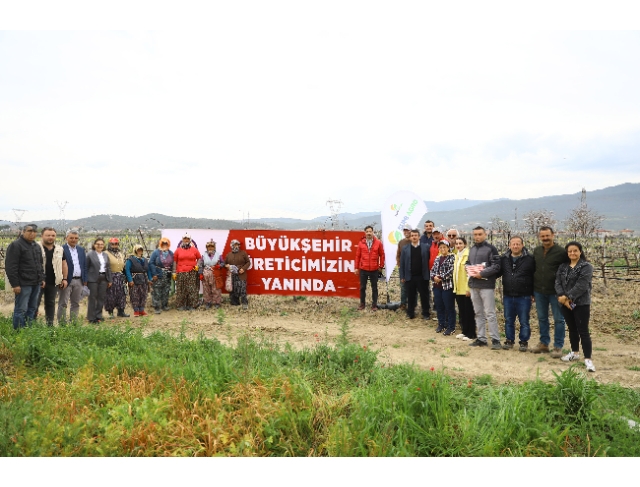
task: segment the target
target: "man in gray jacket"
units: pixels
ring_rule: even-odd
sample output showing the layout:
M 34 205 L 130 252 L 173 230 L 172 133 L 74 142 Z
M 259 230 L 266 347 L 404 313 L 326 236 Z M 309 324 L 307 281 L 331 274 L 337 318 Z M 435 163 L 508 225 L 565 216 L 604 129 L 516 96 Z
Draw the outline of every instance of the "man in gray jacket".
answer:
M 486 230 L 479 226 L 473 229 L 474 246 L 470 249 L 468 261 L 465 265 L 469 279 L 469 285 L 475 316 L 477 331 L 477 339 L 469 346 L 487 346 L 486 323 L 488 322 L 490 335 L 492 340 L 492 350 L 501 350 L 501 346 L 495 307 L 495 285 L 496 277 L 500 270 L 499 254 L 496 248 L 486 241 Z
M 35 318 L 41 288 L 43 288 L 45 283 L 44 267 L 41 248 L 35 243 L 37 226 L 31 224 L 23 226 L 22 235 L 7 247 L 5 262 L 5 269 L 9 283 L 15 295 L 13 326 L 16 330 L 24 327 Z

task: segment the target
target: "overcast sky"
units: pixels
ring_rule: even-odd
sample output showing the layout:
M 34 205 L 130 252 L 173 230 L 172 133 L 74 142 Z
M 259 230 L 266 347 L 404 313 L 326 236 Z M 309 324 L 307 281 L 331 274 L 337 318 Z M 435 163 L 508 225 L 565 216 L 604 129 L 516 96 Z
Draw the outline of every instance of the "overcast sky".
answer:
M 342 199 L 344 212 L 377 211 L 395 190 L 413 190 L 425 200 L 526 198 L 598 189 L 626 182 L 640 182 L 640 31 L 602 31 L 549 30 L 492 20 L 474 26 L 471 14 L 458 23 L 449 16 L 441 22 L 430 9 L 369 8 L 366 4 L 346 9 L 339 3 L 313 9 L 297 4 L 267 4 L 242 4 L 192 12 L 195 24 L 171 26 L 171 12 L 155 25 L 135 23 L 123 31 L 115 21 L 109 30 L 71 30 L 41 30 L 0 32 L 0 163 L 3 183 L 0 198 L 0 219 L 14 220 L 12 208 L 26 209 L 25 220 L 58 218 L 57 202 L 67 201 L 66 219 L 106 213 L 137 216 L 152 212 L 181 216 L 238 219 L 242 217 L 313 217 L 328 214 L 327 199 Z

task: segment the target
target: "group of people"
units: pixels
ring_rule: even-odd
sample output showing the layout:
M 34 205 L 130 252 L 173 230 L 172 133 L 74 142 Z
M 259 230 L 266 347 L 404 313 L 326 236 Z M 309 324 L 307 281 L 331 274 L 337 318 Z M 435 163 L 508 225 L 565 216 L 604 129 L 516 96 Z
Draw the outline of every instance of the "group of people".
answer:
M 510 237 L 509 249 L 502 255 L 487 239 L 486 230 L 480 226 L 473 229 L 473 245 L 469 249 L 466 239 L 455 229 L 447 230 L 446 235 L 429 220 L 424 223 L 424 233 L 405 225 L 404 239 L 399 242 L 396 257 L 401 283 L 401 309 L 406 310 L 408 319 L 415 319 L 418 295 L 423 319 L 431 319 L 430 304 L 432 291 L 437 324 L 436 331 L 446 336 L 455 335 L 457 320 L 462 331 L 456 338 L 471 341 L 470 347 L 488 347 L 487 326 L 492 350 L 510 350 L 515 347 L 516 333 L 516 318 L 519 322 L 518 347 L 520 352 L 545 353 L 568 362 L 579 360 L 581 343 L 586 369 L 595 373 L 589 327 L 593 266 L 586 260 L 581 243 L 572 240 L 563 248 L 556 243 L 553 229 L 548 226 L 540 227 L 538 234 L 540 244 L 531 252 L 525 248 L 523 239 L 518 236 Z M 364 310 L 367 280 L 372 280 L 372 310 L 377 310 L 377 274 L 384 266 L 384 251 L 381 243 L 373 234 L 373 229 L 368 225 L 358 247 L 356 261 L 356 273 L 360 275 L 360 310 Z M 502 278 L 506 341 L 501 342 L 496 313 L 495 297 L 496 279 Z M 530 312 L 534 302 L 536 307 L 540 335 L 539 344 L 529 349 L 530 332 Z M 571 352 L 563 355 L 566 327 L 569 331 Z M 553 317 L 554 327 L 553 345 L 551 345 L 549 309 Z
M 112 317 L 130 317 L 125 311 L 128 294 L 135 317 L 147 316 L 146 307 L 148 292 L 152 290 L 152 305 L 156 314 L 170 310 L 168 303 L 172 280 L 176 286 L 176 306 L 178 310 L 193 310 L 200 305 L 199 284 L 203 286 L 203 300 L 206 308 L 220 307 L 222 300 L 221 290 L 226 285 L 222 269 L 226 269 L 229 275 L 227 287 L 231 305 L 242 305 L 245 310 L 248 306 L 246 281 L 251 262 L 246 252 L 240 249 L 240 241 L 231 241 L 231 250 L 225 258 L 216 249 L 216 241 L 207 241 L 202 255 L 189 234 L 185 234 L 174 253 L 168 238 L 162 238 L 149 258 L 144 257 L 144 248 L 139 244 L 134 246 L 132 254 L 127 257 L 120 249 L 119 238 L 110 238 L 105 250 L 105 240 L 99 237 L 94 240 L 90 252 L 79 245 L 79 233 L 74 230 L 67 231 L 65 245 L 56 245 L 56 230 L 50 227 L 42 228 L 41 240 L 37 242 L 37 225 L 29 224 L 24 226 L 20 236 L 7 247 L 5 265 L 8 282 L 15 295 L 13 322 L 14 329 L 22 328 L 37 317 L 37 311 L 44 297 L 45 320 L 52 326 L 56 317 L 59 324 L 78 320 L 81 299 L 88 295 L 87 318 L 88 323 L 98 324 L 104 321 L 103 309 Z M 56 298 L 58 302 L 56 316 Z

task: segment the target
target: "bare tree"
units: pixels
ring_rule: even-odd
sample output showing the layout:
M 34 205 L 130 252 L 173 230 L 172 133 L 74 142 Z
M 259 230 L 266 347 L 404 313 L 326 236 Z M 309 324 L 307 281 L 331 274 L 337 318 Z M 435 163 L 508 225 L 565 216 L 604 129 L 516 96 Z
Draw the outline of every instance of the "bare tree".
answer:
M 497 216 L 491 218 L 490 236 L 490 240 L 493 241 L 493 235 L 500 239 L 498 246 L 501 248 L 506 248 L 513 232 L 513 229 L 510 222 L 503 220 Z
M 592 209 L 588 208 L 586 200 L 586 189 L 582 188 L 582 196 L 580 205 L 571 210 L 565 222 L 566 230 L 576 237 L 589 237 L 596 233 L 596 231 L 604 219 L 604 216 Z
M 548 226 L 556 229 L 557 221 L 554 217 L 554 212 L 543 208 L 538 210 L 532 210 L 525 214 L 523 218 L 526 233 L 537 235 L 540 227 L 544 226 Z

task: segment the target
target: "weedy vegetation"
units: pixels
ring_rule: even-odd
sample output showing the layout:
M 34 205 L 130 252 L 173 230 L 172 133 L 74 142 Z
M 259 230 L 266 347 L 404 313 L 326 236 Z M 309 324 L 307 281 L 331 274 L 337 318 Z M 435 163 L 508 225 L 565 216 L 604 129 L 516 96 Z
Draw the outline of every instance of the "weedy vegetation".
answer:
M 512 385 L 497 385 L 490 375 L 464 380 L 447 376 L 443 370 L 422 370 L 409 365 L 386 366 L 377 360 L 377 352 L 351 341 L 349 329 L 350 311 L 344 309 L 340 317 L 341 333 L 335 345 L 319 339 L 314 347 L 296 351 L 261 337 L 246 334 L 227 344 L 208 338 L 187 339 L 183 331 L 175 334 L 156 332 L 145 334 L 142 328 L 109 326 L 95 327 L 83 326 L 49 327 L 38 324 L 15 333 L 8 318 L 0 316 L 0 456 L 535 456 L 640 456 L 639 431 L 630 428 L 626 417 L 640 422 L 640 392 L 613 385 L 598 384 L 573 367 L 555 377 L 554 383 L 536 381 Z M 218 311 L 217 326 L 225 326 L 224 311 Z

